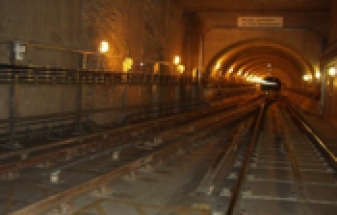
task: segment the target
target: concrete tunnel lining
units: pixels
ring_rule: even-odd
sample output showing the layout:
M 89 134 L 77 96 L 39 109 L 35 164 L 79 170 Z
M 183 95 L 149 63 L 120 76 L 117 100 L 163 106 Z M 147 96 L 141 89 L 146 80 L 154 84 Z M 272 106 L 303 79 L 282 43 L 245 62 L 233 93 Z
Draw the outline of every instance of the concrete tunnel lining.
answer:
M 247 62 L 250 65 L 261 64 L 261 68 L 266 67 L 267 63 L 270 63 L 280 68 L 286 73 L 293 83 L 300 81 L 304 74 L 311 74 L 311 77 L 314 77 L 315 72 L 313 67 L 308 60 L 304 58 L 301 54 L 291 47 L 286 44 L 274 40 L 268 39 L 253 39 L 238 42 L 226 47 L 213 57 L 208 63 L 206 67 L 206 76 L 215 76 L 212 72 L 214 67 L 220 62 L 222 68 L 227 71 L 234 65 L 244 61 L 245 60 L 251 58 L 251 60 Z M 259 58 L 265 59 L 258 62 L 254 60 Z M 279 64 L 279 60 L 280 61 L 284 62 Z M 255 59 L 251 57 L 254 55 Z M 242 68 L 245 65 L 241 65 Z M 266 57 L 267 53 L 269 56 Z M 283 63 L 287 62 L 285 65 Z

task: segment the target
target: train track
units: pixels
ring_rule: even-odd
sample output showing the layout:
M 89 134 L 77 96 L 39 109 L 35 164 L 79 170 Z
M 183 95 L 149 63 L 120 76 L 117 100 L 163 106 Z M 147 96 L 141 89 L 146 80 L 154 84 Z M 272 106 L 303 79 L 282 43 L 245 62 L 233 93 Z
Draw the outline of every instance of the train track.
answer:
M 337 208 L 337 187 L 335 170 L 327 154 L 319 152 L 316 145 L 306 137 L 288 112 L 274 104 L 267 108 L 258 101 L 253 101 L 249 106 L 228 110 L 226 104 L 219 104 L 209 109 L 154 121 L 137 124 L 117 130 L 112 130 L 87 139 L 89 145 L 83 146 L 86 141 L 77 141 L 73 146 L 77 150 L 59 149 L 65 153 L 45 160 L 39 169 L 30 164 L 21 168 L 17 162 L 14 168 L 20 169 L 20 178 L 9 181 L 1 181 L 0 189 L 5 191 L 0 213 L 17 215 L 24 214 L 46 214 L 50 215 L 73 214 L 138 214 L 142 215 L 195 214 L 305 214 L 334 214 Z M 25 185 L 20 187 L 20 181 L 25 181 Z M 19 152 L 14 155 L 21 157 Z M 14 157 L 6 158 L 11 161 Z M 251 118 L 253 112 L 256 117 Z
M 328 163 L 331 159 L 324 154 L 319 152 L 318 146 L 310 141 L 302 132 L 286 111 L 273 104 L 266 113 L 264 126 L 259 135 L 260 120 L 257 120 L 255 129 L 250 140 L 249 144 L 243 145 L 237 157 L 231 159 L 232 167 L 226 169 L 227 175 L 221 191 L 217 193 L 223 202 L 219 207 L 218 214 L 271 214 L 275 215 L 298 214 L 304 214 L 308 215 L 315 214 L 334 214 L 337 210 L 337 183 L 335 169 Z M 259 118 L 262 119 L 262 112 Z
M 256 101 L 252 105 L 235 110 L 228 111 L 234 104 L 220 104 L 201 110 L 150 122 L 146 122 L 92 134 L 82 137 L 78 137 L 50 144 L 15 151 L 0 155 L 0 159 L 5 161 L 0 167 L 5 179 L 13 179 L 1 183 L 1 188 L 7 196 L 2 202 L 2 206 L 4 214 L 10 213 L 15 214 L 38 214 L 49 208 L 60 201 L 66 201 L 122 176 L 133 178 L 137 169 L 148 168 L 154 162 L 162 162 L 172 155 L 184 152 L 191 144 L 207 138 L 227 124 L 241 118 L 243 114 L 251 114 L 258 106 L 261 101 Z M 30 184 L 30 186 L 20 186 L 20 181 L 24 181 L 25 185 Z M 37 190 L 45 190 L 36 194 L 32 195 Z

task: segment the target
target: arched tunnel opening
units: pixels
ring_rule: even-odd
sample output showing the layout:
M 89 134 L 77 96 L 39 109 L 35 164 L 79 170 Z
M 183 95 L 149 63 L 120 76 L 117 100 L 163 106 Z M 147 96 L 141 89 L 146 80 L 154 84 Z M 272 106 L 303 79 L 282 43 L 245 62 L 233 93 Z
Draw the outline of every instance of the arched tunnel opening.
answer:
M 308 79 L 313 86 L 317 81 L 316 72 L 313 65 L 293 48 L 280 42 L 267 39 L 256 39 L 239 42 L 224 48 L 219 52 L 207 63 L 206 70 L 206 76 L 221 79 L 227 82 L 242 83 L 257 83 L 262 79 L 268 76 L 279 78 L 282 82 L 284 87 L 292 88 L 307 87 L 307 83 L 303 82 L 303 79 Z

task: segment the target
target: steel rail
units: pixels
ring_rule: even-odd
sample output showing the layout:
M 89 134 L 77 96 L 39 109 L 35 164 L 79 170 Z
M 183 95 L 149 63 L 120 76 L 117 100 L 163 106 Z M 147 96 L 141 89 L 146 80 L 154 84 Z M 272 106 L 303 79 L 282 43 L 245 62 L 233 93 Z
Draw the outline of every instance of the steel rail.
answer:
M 327 158 L 330 164 L 334 169 L 335 170 L 337 170 L 337 156 L 328 148 L 323 140 L 317 135 L 313 129 L 305 120 L 302 116 L 289 105 L 288 104 L 287 109 L 288 111 L 292 117 L 304 130 L 309 137 L 319 148 L 325 155 Z
M 221 116 L 217 116 L 217 120 L 210 118 L 203 119 L 203 122 L 198 121 L 194 128 L 192 132 L 190 129 L 190 125 L 189 124 L 180 128 L 174 128 L 170 131 L 163 131 L 162 134 L 155 134 L 160 136 L 165 139 L 160 145 L 168 144 L 175 141 L 176 139 L 175 135 L 170 134 L 173 133 L 178 133 L 183 134 L 179 131 L 183 130 L 187 130 L 186 134 L 189 134 L 186 136 L 194 135 L 199 132 L 201 135 L 204 131 L 208 132 L 219 129 L 225 124 L 229 122 L 228 120 L 229 118 L 226 113 Z M 119 153 L 126 148 L 138 146 L 134 143 L 127 143 L 119 145 L 112 148 L 107 149 L 103 151 L 95 153 L 83 158 L 79 158 L 69 163 L 65 164 L 53 169 L 51 172 L 57 174 L 64 170 L 68 168 L 93 159 L 99 157 L 106 155 L 113 152 L 117 152 Z M 165 136 L 169 136 L 167 139 Z M 243 127 L 241 126 L 240 130 Z
M 209 132 L 196 132 L 196 135 L 188 136 L 173 143 L 169 144 L 164 147 L 159 147 L 156 151 L 150 152 L 146 155 L 140 158 L 136 158 L 136 159 L 122 166 L 116 168 L 110 172 L 104 174 L 95 178 L 89 180 L 66 190 L 64 190 L 54 195 L 41 200 L 33 204 L 13 212 L 9 213 L 9 215 L 35 215 L 40 213 L 49 209 L 56 204 L 61 202 L 68 201 L 77 197 L 94 189 L 98 186 L 105 183 L 109 182 L 126 174 L 133 170 L 142 166 L 146 164 L 145 161 L 150 161 L 159 160 L 167 157 L 171 154 L 175 152 L 179 149 L 184 148 L 193 143 L 197 140 L 207 135 Z M 241 117 L 241 115 L 228 114 L 228 118 L 231 119 L 226 122 L 222 121 L 209 121 L 215 123 L 231 123 Z M 257 110 L 260 106 L 260 104 L 255 104 L 254 106 L 246 107 L 243 110 L 251 112 Z
M 245 156 L 244 160 L 242 164 L 242 167 L 239 173 L 238 178 L 238 179 L 233 190 L 233 193 L 231 197 L 229 205 L 226 212 L 226 215 L 230 215 L 234 214 L 235 207 L 238 199 L 239 197 L 239 193 L 241 189 L 241 187 L 245 178 L 251 156 L 255 145 L 259 136 L 261 123 L 265 109 L 265 104 L 263 103 L 260 107 L 259 113 L 254 127 L 253 133 L 248 146 L 248 149 Z
M 56 142 L 48 145 L 44 145 L 29 149 L 21 150 L 3 155 L 0 156 L 2 159 L 24 154 L 29 154 L 34 152 L 41 151 L 49 149 L 56 147 L 64 146 L 68 146 L 68 148 L 59 150 L 60 151 L 54 151 L 50 153 L 34 156 L 30 158 L 18 161 L 11 162 L 0 166 L 0 172 L 4 173 L 6 172 L 15 171 L 50 160 L 67 155 L 69 150 L 76 150 L 81 149 L 88 146 L 95 148 L 95 144 L 87 143 L 83 145 L 84 140 L 94 140 L 98 138 L 104 139 L 104 137 L 111 136 L 111 134 L 115 134 L 114 138 L 121 137 L 121 133 L 127 135 L 131 132 L 137 131 L 141 133 L 146 130 L 153 130 L 153 123 L 155 123 L 157 127 L 163 120 L 164 124 L 167 119 L 163 119 L 159 122 L 148 122 L 137 124 L 133 126 L 128 126 L 120 128 L 110 130 L 107 132 L 99 132 L 95 134 L 89 135 L 82 137 L 73 138 L 68 140 Z M 234 116 L 237 117 L 247 112 L 252 111 L 259 102 L 256 102 L 252 105 L 229 113 L 225 113 L 227 120 Z M 177 119 L 177 117 L 173 117 L 168 120 L 172 125 L 178 124 L 182 125 L 182 118 Z M 190 118 L 186 117 L 185 121 L 188 120 L 195 120 L 195 116 L 192 114 L 186 114 L 187 116 L 190 115 Z M 207 112 L 203 112 L 201 113 L 208 116 L 211 114 Z M 77 144 L 69 148 L 69 144 Z M 216 120 L 221 120 L 218 116 Z M 113 146 L 109 144 L 109 147 L 113 147 Z M 106 149 L 106 145 L 102 148 Z
M 216 179 L 218 176 L 222 167 L 230 152 L 234 151 L 237 146 L 237 140 L 239 136 L 244 128 L 244 123 L 241 123 L 240 125 L 234 128 L 229 138 L 230 142 L 227 142 L 227 144 L 223 146 L 223 148 L 219 154 L 215 158 L 213 163 L 211 164 L 203 178 L 196 189 L 196 193 L 203 192 L 205 192 L 203 190 L 206 186 L 207 194 L 207 195 L 211 195 L 214 192 L 215 188 L 215 183 Z M 223 142 L 223 139 L 219 140 Z
M 69 144 L 73 143 L 82 142 L 93 138 L 97 138 L 108 135 L 124 132 L 128 131 L 129 129 L 140 128 L 144 126 L 149 125 L 153 126 L 154 122 L 157 126 L 161 123 L 166 123 L 170 122 L 174 123 L 178 119 L 186 121 L 195 119 L 197 114 L 202 114 L 197 116 L 205 115 L 209 116 L 213 111 L 216 113 L 224 109 L 229 108 L 233 106 L 233 104 L 226 105 L 221 105 L 213 107 L 210 109 L 202 109 L 192 112 L 185 113 L 181 115 L 176 115 L 160 119 L 157 119 L 145 122 L 141 122 L 136 124 L 123 126 L 123 127 L 114 128 L 102 131 L 97 132 L 92 134 L 88 134 L 83 136 L 70 138 L 66 140 L 58 141 L 45 145 L 32 148 L 18 150 L 4 154 L 0 154 L 0 159 L 7 159 L 16 156 L 20 156 L 25 153 L 28 154 L 39 151 L 45 150 L 51 148 Z

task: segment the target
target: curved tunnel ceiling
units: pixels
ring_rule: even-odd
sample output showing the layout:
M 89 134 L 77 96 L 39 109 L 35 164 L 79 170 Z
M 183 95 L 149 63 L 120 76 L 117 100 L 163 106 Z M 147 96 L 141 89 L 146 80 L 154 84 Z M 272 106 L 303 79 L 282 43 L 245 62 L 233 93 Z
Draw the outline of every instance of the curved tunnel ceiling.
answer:
M 224 75 L 231 72 L 231 76 L 241 74 L 239 75 L 249 74 L 263 77 L 269 75 L 279 77 L 285 83 L 292 85 L 293 83 L 297 83 L 302 80 L 303 75 L 308 74 L 314 77 L 314 70 L 312 65 L 302 56 L 293 49 L 286 45 L 279 42 L 268 39 L 256 39 L 239 42 L 226 47 L 213 57 L 206 67 L 206 75 L 212 77 L 218 75 L 219 71 Z

